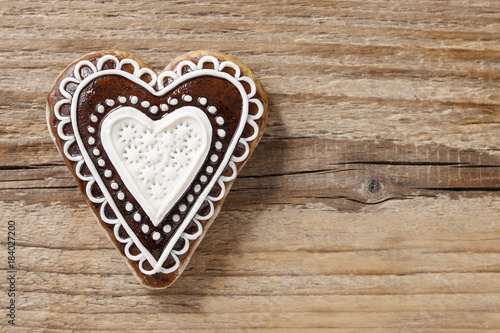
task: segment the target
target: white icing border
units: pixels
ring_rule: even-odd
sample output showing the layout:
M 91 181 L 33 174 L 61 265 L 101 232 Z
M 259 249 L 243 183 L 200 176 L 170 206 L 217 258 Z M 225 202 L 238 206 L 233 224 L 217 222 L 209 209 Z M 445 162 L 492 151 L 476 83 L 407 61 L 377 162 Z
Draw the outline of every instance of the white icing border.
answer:
M 161 272 L 166 274 L 171 273 L 178 269 L 180 265 L 179 255 L 186 253 L 190 246 L 190 241 L 198 238 L 203 232 L 201 221 L 210 219 L 215 214 L 213 202 L 220 200 L 224 197 L 226 188 L 224 183 L 231 181 L 236 177 L 237 173 L 236 163 L 244 161 L 248 156 L 250 152 L 248 143 L 257 138 L 259 130 L 256 120 L 262 117 L 264 108 L 260 100 L 253 98 L 256 92 L 255 82 L 249 77 L 241 76 L 241 71 L 238 65 L 230 61 L 225 61 L 221 63 L 213 56 L 206 56 L 200 59 L 197 64 L 187 60 L 180 62 L 174 70 L 162 72 L 159 76 L 153 71 L 147 68 L 141 68 L 135 60 L 125 58 L 120 61 L 114 55 L 105 55 L 98 60 L 97 66 L 88 60 L 80 61 L 74 68 L 74 78 L 68 77 L 62 80 L 59 86 L 59 91 L 65 97 L 54 105 L 54 114 L 59 121 L 57 128 L 58 135 L 64 143 L 63 148 L 64 155 L 71 161 L 76 162 L 76 173 L 82 181 L 87 182 L 86 191 L 89 200 L 97 204 L 101 204 L 100 211 L 101 218 L 104 222 L 114 225 L 114 235 L 117 240 L 125 245 L 124 252 L 130 260 L 139 261 L 139 267 L 142 273 L 149 275 Z M 143 246 L 122 217 L 85 149 L 76 125 L 76 106 L 78 99 L 72 96 L 78 96 L 81 91 L 91 80 L 103 75 L 120 75 L 142 86 L 152 94 L 158 96 L 164 95 L 186 80 L 201 76 L 213 76 L 226 79 L 239 90 L 243 100 L 243 108 L 240 122 L 222 162 L 209 183 L 202 192 L 184 220 L 165 247 L 157 263 L 147 249 Z M 91 193 L 92 187 L 96 181 L 104 196 L 103 198 L 95 198 Z M 203 216 L 196 214 L 205 200 L 209 204 L 210 210 L 207 215 Z M 64 116 L 60 115 L 60 109 L 63 104 L 71 104 L 71 116 Z M 105 205 L 110 205 L 118 219 L 108 219 L 105 215 Z M 208 195 L 216 182 L 221 188 L 220 194 L 216 198 Z M 69 147 L 76 142 L 81 155 L 73 156 L 69 153 Z M 245 138 L 241 136 L 246 124 L 250 125 L 253 129 L 253 134 Z M 194 234 L 190 234 L 184 231 L 192 220 L 198 228 Z M 176 263 L 172 267 L 166 268 L 161 267 L 170 254 Z M 233 155 L 234 150 L 239 142 L 245 148 L 244 153 L 240 156 Z M 92 74 L 83 79 L 79 71 L 84 65 L 91 70 Z M 77 89 L 73 94 L 65 90 L 67 83 L 73 83 L 77 85 Z M 249 103 L 254 103 L 259 111 L 254 115 L 248 114 Z M 67 124 L 72 124 L 74 135 L 66 135 L 63 128 Z M 82 176 L 81 171 L 84 162 L 93 176 Z M 181 237 L 185 243 L 183 248 L 179 250 L 172 249 Z M 130 74 L 121 68 L 126 64 L 133 65 L 134 73 Z M 103 65 L 110 60 L 115 64 L 115 69 L 103 69 Z M 129 237 L 124 239 L 119 236 L 119 229 L 122 225 Z M 129 252 L 133 243 L 141 252 L 134 256 Z M 232 174 L 228 176 L 221 176 L 227 165 L 232 169 Z M 235 72 L 234 76 L 222 71 L 226 67 L 232 68 Z M 142 266 L 147 259 L 153 269 L 148 271 Z M 151 81 L 145 83 L 140 77 L 145 74 L 149 74 Z M 203 65 L 208 62 L 212 63 L 214 69 L 203 69 Z M 168 77 L 174 81 L 164 87 L 163 81 Z M 247 83 L 250 87 L 248 95 L 241 82 Z M 181 73 L 185 66 L 189 67 L 188 73 Z M 160 90 L 154 89 L 156 84 Z

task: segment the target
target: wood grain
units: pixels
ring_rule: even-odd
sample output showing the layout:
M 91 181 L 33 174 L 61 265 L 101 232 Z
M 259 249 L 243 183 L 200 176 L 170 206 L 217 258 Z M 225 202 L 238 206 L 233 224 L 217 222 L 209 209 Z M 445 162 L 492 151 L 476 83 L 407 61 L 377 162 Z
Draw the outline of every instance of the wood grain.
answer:
M 7 235 L 7 220 L 17 221 L 18 309 L 15 328 L 2 316 L 0 332 L 255 332 L 498 332 L 500 328 L 500 38 L 500 2 L 492 0 L 472 1 L 265 1 L 196 1 L 16 1 L 0 1 L 0 189 L 1 235 Z M 236 57 L 253 69 L 270 95 L 269 122 L 263 140 L 237 180 L 223 208 L 182 277 L 165 291 L 150 291 L 140 286 L 95 221 L 52 143 L 45 125 L 45 99 L 54 79 L 67 64 L 86 53 L 101 49 L 115 49 L 133 52 L 159 70 L 180 54 L 197 49 L 214 49 Z M 6 236 L 2 236 L 0 306 L 6 307 L 7 273 Z

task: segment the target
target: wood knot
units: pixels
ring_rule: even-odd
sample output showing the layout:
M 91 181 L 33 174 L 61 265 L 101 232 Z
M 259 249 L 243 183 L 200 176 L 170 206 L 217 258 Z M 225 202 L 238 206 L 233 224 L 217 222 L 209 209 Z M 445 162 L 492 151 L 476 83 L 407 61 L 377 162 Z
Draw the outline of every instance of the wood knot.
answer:
M 382 185 L 381 185 L 380 181 L 374 180 L 369 180 L 367 185 L 367 189 L 370 193 L 374 194 L 378 193 L 382 189 Z

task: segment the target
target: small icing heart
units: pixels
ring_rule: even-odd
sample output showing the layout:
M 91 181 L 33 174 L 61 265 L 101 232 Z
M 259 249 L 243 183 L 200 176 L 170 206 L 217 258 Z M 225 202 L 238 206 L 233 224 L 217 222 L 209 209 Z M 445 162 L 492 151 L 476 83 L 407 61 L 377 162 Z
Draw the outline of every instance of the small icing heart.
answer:
M 215 218 L 235 178 L 261 138 L 267 115 L 267 97 L 259 82 L 249 68 L 235 59 L 221 53 L 204 51 L 196 51 L 178 58 L 161 73 L 157 73 L 132 54 L 115 51 L 91 53 L 74 62 L 61 73 L 49 94 L 47 106 L 49 129 L 60 152 L 99 221 L 117 248 L 126 258 L 141 283 L 150 288 L 163 288 L 172 284 L 186 266 L 194 251 Z
M 102 123 L 101 130 L 102 143 L 118 173 L 126 186 L 142 207 L 155 226 L 159 224 L 164 216 L 172 207 L 193 180 L 207 156 L 210 146 L 212 128 L 209 119 L 199 108 L 187 106 L 167 115 L 159 120 L 153 121 L 135 108 L 125 107 L 118 112 L 111 113 Z

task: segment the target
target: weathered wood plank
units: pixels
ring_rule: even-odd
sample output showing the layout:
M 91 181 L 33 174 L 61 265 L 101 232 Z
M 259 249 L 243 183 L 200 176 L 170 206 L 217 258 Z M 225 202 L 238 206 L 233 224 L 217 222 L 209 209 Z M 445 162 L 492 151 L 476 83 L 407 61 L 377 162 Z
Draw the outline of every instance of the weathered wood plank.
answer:
M 497 332 L 500 328 L 500 288 L 498 282 L 500 266 L 500 2 L 491 0 L 415 1 L 269 1 L 191 2 L 179 1 L 42 1 L 16 2 L 0 0 L 0 211 L 5 220 L 17 221 L 18 313 L 16 328 L 0 320 L 0 331 L 13 332 L 220 332 L 409 332 Z M 238 57 L 256 72 L 270 96 L 269 124 L 262 142 L 236 182 L 220 214 L 183 275 L 170 289 L 153 292 L 139 286 L 92 216 L 51 141 L 45 123 L 45 97 L 55 77 L 70 61 L 97 49 L 119 49 L 135 53 L 159 70 L 176 56 L 194 49 L 215 49 Z M 0 289 L 7 290 L 7 279 L 1 277 Z M 0 234 L 6 235 L 6 223 L 1 223 Z M 6 271 L 6 259 L 0 260 L 0 268 Z

